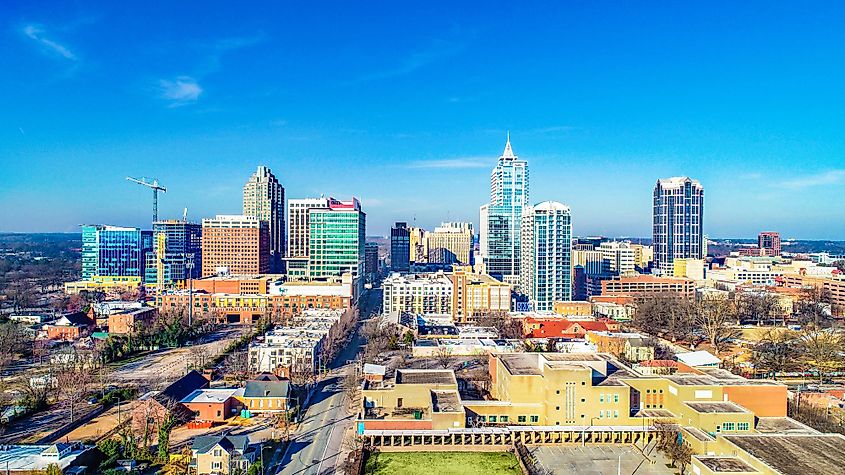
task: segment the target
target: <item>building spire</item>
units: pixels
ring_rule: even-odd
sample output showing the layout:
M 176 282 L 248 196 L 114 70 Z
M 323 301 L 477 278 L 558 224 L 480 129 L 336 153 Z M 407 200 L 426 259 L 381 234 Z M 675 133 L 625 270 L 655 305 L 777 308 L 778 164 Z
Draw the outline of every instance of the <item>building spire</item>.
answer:
M 507 135 L 507 140 L 505 148 L 502 155 L 502 158 L 509 159 L 515 159 L 516 157 L 513 153 L 511 146 L 510 139 L 510 135 L 508 130 Z

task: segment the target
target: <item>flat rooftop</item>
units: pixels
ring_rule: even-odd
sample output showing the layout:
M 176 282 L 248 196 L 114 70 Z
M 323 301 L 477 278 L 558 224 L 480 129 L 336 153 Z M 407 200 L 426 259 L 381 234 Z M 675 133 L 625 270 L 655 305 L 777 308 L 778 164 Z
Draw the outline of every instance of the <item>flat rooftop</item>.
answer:
M 457 383 L 453 372 L 449 370 L 425 370 L 399 369 L 396 372 L 396 384 L 433 384 L 456 385 Z
M 675 417 L 674 413 L 668 410 L 664 409 L 648 409 L 644 410 L 640 410 L 637 414 L 637 417 L 656 418 L 671 418 Z
M 522 353 L 520 354 L 512 354 L 500 355 L 499 357 L 507 370 L 514 375 L 538 375 L 542 374 L 539 361 L 540 355 L 537 353 Z
M 684 427 L 684 430 L 697 440 L 704 442 L 714 441 L 715 439 L 706 432 L 696 427 L 690 426 L 686 426 L 688 427 Z
M 756 469 L 740 459 L 736 457 L 724 456 L 696 456 L 695 458 L 701 462 L 706 467 L 712 471 L 718 473 L 759 473 Z
M 821 434 L 817 435 L 727 435 L 723 436 L 726 440 L 755 457 L 779 473 L 786 475 L 829 474 L 841 473 L 845 464 L 845 436 L 834 434 Z
M 436 390 L 431 392 L 433 408 L 433 412 L 461 412 L 462 408 L 458 392 L 453 390 L 449 391 Z
M 726 401 L 686 401 L 683 403 L 700 413 L 747 413 L 749 411 L 734 403 Z
M 757 424 L 755 428 L 758 432 L 766 434 L 818 434 L 820 432 L 789 417 L 761 417 L 757 419 Z

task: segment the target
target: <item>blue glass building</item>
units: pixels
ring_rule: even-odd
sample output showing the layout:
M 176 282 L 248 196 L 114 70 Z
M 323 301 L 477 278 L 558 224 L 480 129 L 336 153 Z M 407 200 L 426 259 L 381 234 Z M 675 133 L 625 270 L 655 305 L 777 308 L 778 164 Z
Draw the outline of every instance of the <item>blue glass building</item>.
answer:
M 145 268 L 145 254 L 152 246 L 152 235 L 150 231 L 143 231 L 138 228 L 120 227 L 104 225 L 82 225 L 82 280 L 90 280 L 94 276 L 122 276 L 143 277 Z

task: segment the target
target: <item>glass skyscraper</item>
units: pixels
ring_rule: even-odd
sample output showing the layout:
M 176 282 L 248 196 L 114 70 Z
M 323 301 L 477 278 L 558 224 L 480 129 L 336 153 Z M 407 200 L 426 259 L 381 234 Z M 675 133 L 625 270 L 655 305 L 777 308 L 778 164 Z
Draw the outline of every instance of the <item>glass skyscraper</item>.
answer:
M 307 277 L 314 278 L 338 276 L 350 271 L 354 276 L 363 276 L 365 256 L 365 232 L 366 218 L 358 200 L 354 198 L 350 201 L 330 200 L 327 208 L 313 208 L 309 210 L 309 228 Z
M 520 232 L 523 209 L 529 203 L 529 175 L 527 162 L 514 155 L 508 135 L 506 146 L 491 174 L 491 201 L 480 208 L 480 250 L 486 272 L 508 282 L 516 283 L 520 273 Z
M 189 279 L 187 274 L 191 272 L 193 278 L 198 278 L 201 272 L 202 254 L 202 228 L 201 224 L 175 220 L 153 222 L 152 244 L 151 251 L 147 252 L 146 265 L 145 284 L 158 284 L 159 254 L 163 257 L 161 265 L 162 274 L 162 283 L 166 286 Z M 187 267 L 189 261 L 193 263 L 193 268 L 189 271 Z
M 704 199 L 704 189 L 700 182 L 687 177 L 674 177 L 657 181 L 653 194 L 653 234 L 654 264 L 658 273 L 665 275 L 672 275 L 674 270 L 674 259 L 703 259 L 705 255 L 705 247 L 703 229 Z
M 526 208 L 522 218 L 521 235 L 522 243 L 520 289 L 523 294 L 527 295 L 533 310 L 544 311 L 553 309 L 554 301 L 572 301 L 571 250 L 571 213 L 568 207 L 558 202 L 547 201 L 530 208 Z
M 90 280 L 95 276 L 123 276 L 144 277 L 145 267 L 145 254 L 152 247 L 151 231 L 142 231 L 138 228 L 121 227 L 102 225 L 82 225 L 82 280 Z

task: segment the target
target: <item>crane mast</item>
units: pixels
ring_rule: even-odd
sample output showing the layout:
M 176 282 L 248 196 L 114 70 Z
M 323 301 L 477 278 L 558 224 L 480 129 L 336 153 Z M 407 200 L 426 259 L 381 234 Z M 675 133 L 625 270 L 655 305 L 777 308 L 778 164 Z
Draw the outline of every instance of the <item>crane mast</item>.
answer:
M 153 195 L 153 213 L 152 218 L 154 223 L 158 221 L 158 192 L 160 191 L 166 194 L 166 188 L 158 183 L 157 179 L 152 179 L 152 181 L 147 181 L 150 179 L 142 177 L 141 179 L 137 179 L 132 177 L 126 177 L 127 180 L 135 183 L 152 189 Z

